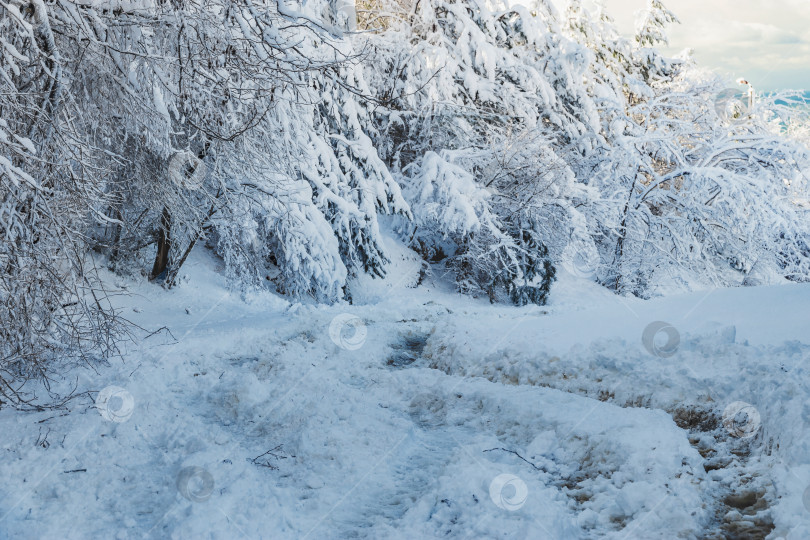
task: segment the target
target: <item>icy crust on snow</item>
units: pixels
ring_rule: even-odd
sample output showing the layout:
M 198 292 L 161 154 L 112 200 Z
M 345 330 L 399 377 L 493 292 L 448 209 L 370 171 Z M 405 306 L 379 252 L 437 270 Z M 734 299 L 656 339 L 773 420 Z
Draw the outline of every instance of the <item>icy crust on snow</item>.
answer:
M 368 290 L 367 304 L 324 307 L 288 303 L 269 293 L 246 302 L 224 288 L 214 260 L 197 251 L 187 263 L 189 278 L 170 292 L 132 283 L 121 305 L 140 325 L 169 327 L 115 361 L 61 384 L 85 392 L 60 409 L 26 414 L 0 409 L 0 537 L 119 538 L 594 538 L 721 538 L 757 527 L 771 538 L 807 538 L 802 493 L 810 482 L 807 455 L 806 313 L 810 292 L 807 286 L 736 289 L 646 302 L 589 292 L 590 308 L 563 276 L 548 308 L 495 306 L 450 294 L 430 279 L 412 289 L 416 268 L 405 252 L 391 251 L 395 267 L 379 290 Z M 718 418 L 729 399 L 750 402 L 760 412 L 762 428 L 748 440 L 728 436 Z M 651 357 L 640 341 L 645 324 L 667 319 L 681 331 L 679 349 L 669 358 Z M 113 384 L 129 391 L 135 408 L 124 422 L 108 421 L 94 406 L 100 390 Z M 345 314 L 358 318 L 366 333 L 358 349 L 347 348 L 330 329 Z

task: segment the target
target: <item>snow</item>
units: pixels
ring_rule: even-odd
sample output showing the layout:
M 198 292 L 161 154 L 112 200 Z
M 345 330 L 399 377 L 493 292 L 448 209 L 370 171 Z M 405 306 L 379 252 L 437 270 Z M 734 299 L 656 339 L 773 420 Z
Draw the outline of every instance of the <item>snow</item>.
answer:
M 416 219 L 419 224 L 429 224 L 432 220 L 442 224 L 441 230 L 449 233 L 466 234 L 479 231 L 483 224 L 496 220 L 491 214 L 488 201 L 490 194 L 483 188 L 476 184 L 474 176 L 463 169 L 433 152 L 427 152 L 424 157 L 422 165 L 412 182 L 413 193 L 409 198 L 414 201 Z
M 357 303 L 328 306 L 293 303 L 267 292 L 245 297 L 228 290 L 220 272 L 222 263 L 202 247 L 192 252 L 179 286 L 170 290 L 108 276 L 128 292 L 119 305 L 129 319 L 151 331 L 166 328 L 105 365 L 78 371 L 78 379 L 53 383 L 58 391 L 76 386 L 76 397 L 59 409 L 25 413 L 0 409 L 0 537 L 289 538 L 690 538 L 729 534 L 737 527 L 766 523 L 768 537 L 805 538 L 809 532 L 803 495 L 810 482 L 807 373 L 810 285 L 797 285 L 711 290 L 649 301 L 620 297 L 563 271 L 554 285 L 549 306 L 516 308 L 460 296 L 436 272 L 419 283 L 420 259 L 389 236 L 385 238 L 392 267 L 383 281 L 363 277 L 350 283 Z M 737 401 L 753 404 L 761 417 L 747 438 L 734 437 L 720 420 L 726 407 Z M 661 320 L 677 329 L 675 354 L 656 356 L 641 340 L 646 325 Z M 734 503 L 754 496 L 756 504 Z

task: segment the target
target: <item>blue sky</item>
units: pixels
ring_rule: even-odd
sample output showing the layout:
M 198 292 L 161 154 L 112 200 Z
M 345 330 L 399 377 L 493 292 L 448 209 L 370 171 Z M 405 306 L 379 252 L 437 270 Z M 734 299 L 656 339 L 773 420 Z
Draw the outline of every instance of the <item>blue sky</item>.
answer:
M 671 0 L 665 4 L 678 16 L 682 24 L 671 26 L 669 33 L 671 47 L 665 51 L 674 54 L 688 47 L 695 49 L 695 57 L 701 65 L 713 68 L 734 78 L 745 77 L 759 90 L 794 89 L 810 89 L 810 0 Z M 628 35 L 633 33 L 636 11 L 645 7 L 646 0 L 603 0 L 608 12 L 615 18 L 620 30 Z

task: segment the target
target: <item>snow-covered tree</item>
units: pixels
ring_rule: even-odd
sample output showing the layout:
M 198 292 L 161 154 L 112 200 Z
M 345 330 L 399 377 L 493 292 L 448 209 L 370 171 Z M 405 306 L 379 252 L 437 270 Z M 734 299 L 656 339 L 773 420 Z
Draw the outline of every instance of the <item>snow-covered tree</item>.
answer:
M 92 44 L 80 57 L 96 66 L 82 74 L 77 94 L 94 96 L 86 105 L 96 119 L 109 110 L 110 132 L 122 138 L 110 141 L 110 151 L 128 147 L 116 180 L 113 214 L 121 216 L 122 225 L 105 231 L 101 243 L 110 246 L 116 268 L 150 265 L 150 277 L 172 285 L 189 251 L 203 238 L 214 235 L 231 276 L 254 285 L 265 283 L 262 267 L 272 260 L 281 265 L 278 287 L 292 294 L 314 294 L 320 301 L 341 298 L 346 275 L 359 271 L 383 275 L 386 258 L 380 244 L 376 213 L 409 213 L 396 184 L 365 134 L 362 70 L 357 68 L 357 58 L 334 24 L 334 7 L 312 4 L 298 12 L 272 2 L 239 3 L 228 0 L 210 0 L 200 3 L 164 4 L 121 12 L 86 9 L 64 20 L 66 36 L 77 36 L 72 49 L 80 52 L 79 39 Z M 318 226 L 318 233 L 302 243 L 293 232 L 299 221 L 303 227 Z M 242 243 L 245 231 L 263 231 L 256 243 Z M 143 247 L 153 249 L 152 261 L 144 254 Z M 305 191 L 311 195 L 308 204 L 300 197 Z M 232 266 L 252 262 L 250 267 Z
M 75 357 L 92 358 L 114 349 L 118 327 L 104 289 L 96 277 L 86 241 L 86 229 L 94 222 L 111 221 L 102 213 L 106 200 L 100 181 L 109 171 L 111 160 L 94 152 L 92 141 L 86 139 L 79 126 L 77 105 L 69 92 L 70 78 L 63 68 L 64 57 L 53 26 L 49 6 L 40 0 L 13 2 L 0 6 L 0 318 L 0 399 L 20 402 L 30 397 L 23 384 L 31 378 L 47 378 L 50 359 Z
M 309 294 L 328 302 L 342 297 L 346 276 L 356 271 L 383 275 L 386 259 L 379 237 L 377 213 L 410 213 L 398 187 L 366 135 L 369 102 L 364 102 L 362 73 L 349 43 L 340 38 L 341 30 L 318 16 L 317 4 L 302 12 L 271 2 L 204 1 L 191 3 L 111 2 L 104 4 L 26 1 L 3 4 L 0 24 L 2 81 L 0 143 L 3 182 L 0 191 L 2 226 L 0 302 L 5 323 L 0 339 L 3 380 L 12 380 L 12 371 L 41 370 L 46 356 L 69 348 L 86 355 L 111 351 L 114 318 L 88 264 L 91 247 L 109 256 L 112 269 L 137 274 L 137 270 L 171 286 L 191 249 L 203 238 L 216 243 L 232 277 L 251 284 L 266 283 L 265 265 L 279 264 L 278 287 L 291 294 Z
M 641 73 L 646 81 L 653 81 L 663 78 L 671 78 L 678 62 L 664 57 L 655 47 L 664 44 L 668 44 L 668 38 L 665 31 L 666 26 L 673 23 L 680 23 L 679 19 L 659 0 L 648 0 L 646 9 L 638 13 L 636 24 L 635 38 L 637 50 L 636 52 Z
M 802 148 L 775 150 L 787 142 L 768 136 L 762 124 L 747 127 L 760 138 L 744 152 L 756 163 L 770 163 L 762 169 L 731 167 L 728 154 L 715 170 L 693 170 L 700 161 L 697 156 L 734 137 L 710 108 L 713 88 L 690 81 L 685 61 L 665 58 L 655 47 L 666 41 L 665 26 L 678 20 L 661 2 L 653 0 L 641 17 L 635 47 L 621 37 L 601 6 L 593 13 L 572 0 L 561 17 L 549 3 L 539 3 L 530 13 L 519 8 L 496 11 L 476 3 L 419 3 L 416 12 L 371 41 L 376 55 L 366 74 L 379 103 L 377 144 L 404 186 L 405 196 L 415 209 L 415 222 L 404 230 L 408 239 L 431 260 L 445 256 L 463 291 L 514 290 L 524 273 L 518 261 L 533 249 L 554 264 L 566 261 L 565 250 L 599 251 L 603 263 L 597 275 L 600 282 L 619 291 L 646 296 L 659 291 L 665 282 L 687 288 L 696 282 L 741 283 L 751 263 L 740 264 L 758 244 L 754 238 L 768 227 L 761 220 L 789 220 L 792 232 L 755 259 L 773 275 L 802 274 L 785 269 L 802 258 L 802 230 L 790 205 L 772 204 L 755 217 L 724 201 L 725 193 L 737 200 L 785 199 L 773 170 L 791 177 L 803 166 L 784 167 L 784 152 L 802 155 Z M 533 231 L 536 248 L 521 247 L 526 230 Z M 460 236 L 458 223 L 475 225 Z M 460 215 L 477 217 L 459 221 Z
M 527 295 L 515 292 L 530 286 L 546 291 L 554 273 L 550 261 L 559 256 L 566 241 L 556 228 L 579 222 L 572 201 L 581 194 L 568 163 L 591 151 L 599 124 L 598 110 L 582 82 L 590 61 L 589 50 L 562 35 L 554 6 L 545 2 L 533 7 L 538 16 L 521 7 L 497 12 L 478 2 L 420 2 L 414 16 L 370 42 L 375 48 L 367 79 L 381 105 L 377 112 L 379 125 L 377 145 L 404 185 L 405 193 L 418 198 L 408 200 L 415 212 L 414 231 L 406 228 L 408 239 L 428 257 L 447 256 L 461 290 L 483 292 L 494 298 L 502 292 L 520 303 L 545 301 L 545 294 Z M 467 230 L 466 236 L 458 237 L 456 208 L 467 208 L 477 219 L 462 221 L 482 225 L 481 231 Z M 429 204 L 421 197 L 426 193 L 439 197 Z M 444 191 L 439 184 L 449 182 Z M 448 247 L 448 237 L 456 239 Z
M 631 116 L 643 120 L 622 143 L 615 146 L 594 177 L 594 186 L 604 194 L 613 193 L 615 198 L 601 218 L 604 228 L 603 259 L 609 262 L 601 281 L 619 291 L 647 297 L 662 286 L 687 288 L 695 284 L 733 285 L 788 277 L 807 276 L 808 256 L 806 246 L 809 230 L 790 192 L 806 189 L 802 171 L 807 165 L 807 148 L 788 139 L 769 133 L 761 121 L 753 117 L 747 123 L 729 125 L 715 112 L 713 98 L 722 87 L 715 81 L 687 73 L 652 99 L 632 107 Z

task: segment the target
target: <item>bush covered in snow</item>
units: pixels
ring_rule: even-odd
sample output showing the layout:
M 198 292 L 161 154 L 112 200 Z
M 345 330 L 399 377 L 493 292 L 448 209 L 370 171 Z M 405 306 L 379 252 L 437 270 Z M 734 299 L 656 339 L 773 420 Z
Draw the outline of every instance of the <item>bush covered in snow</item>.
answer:
M 553 276 L 555 267 L 571 265 L 573 257 L 590 261 L 595 279 L 620 293 L 648 297 L 660 291 L 704 285 L 732 285 L 808 277 L 808 224 L 795 200 L 798 193 L 806 193 L 807 148 L 799 141 L 797 123 L 783 120 L 781 129 L 774 133 L 773 108 L 766 103 L 733 119 L 718 108 L 723 82 L 700 71 L 689 58 L 666 58 L 654 47 L 666 41 L 666 26 L 678 20 L 659 0 L 650 0 L 632 42 L 621 37 L 603 8 L 588 12 L 578 0 L 571 0 L 561 14 L 549 2 L 539 1 L 530 9 L 476 1 L 416 2 L 410 11 L 394 3 L 388 9 L 400 15 L 386 31 L 369 39 L 374 51 L 366 74 L 378 100 L 376 143 L 415 210 L 414 221 L 404 228 L 407 240 L 428 259 L 446 257 L 462 291 L 482 289 L 491 294 L 499 284 L 514 292 L 532 275 Z M 526 260 L 537 269 L 539 260 L 547 270 L 527 273 Z M 544 302 L 544 294 L 535 294 L 532 301 Z

